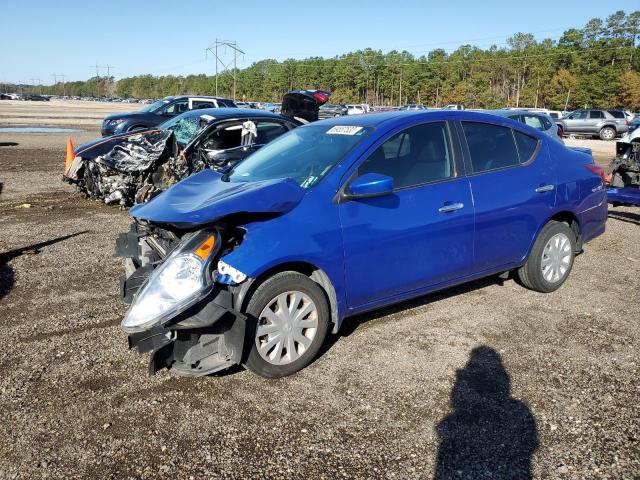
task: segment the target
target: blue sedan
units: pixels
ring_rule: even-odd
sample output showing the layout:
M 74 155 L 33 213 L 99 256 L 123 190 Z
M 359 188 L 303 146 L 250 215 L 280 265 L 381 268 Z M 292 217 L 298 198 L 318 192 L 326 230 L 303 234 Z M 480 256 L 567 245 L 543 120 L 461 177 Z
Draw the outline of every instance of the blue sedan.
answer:
M 417 111 L 340 117 L 299 127 L 273 141 L 223 174 L 207 169 L 184 180 L 147 203 L 130 209 L 135 221 L 130 232 L 119 237 L 117 252 L 128 266 L 122 289 L 137 291 L 121 326 L 129 336 L 129 346 L 151 354 L 150 372 L 165 368 L 188 375 L 205 375 L 240 363 L 264 377 L 283 377 L 304 368 L 316 356 L 328 332 L 337 332 L 346 317 L 483 277 L 514 271 L 524 286 L 539 292 L 553 292 L 566 281 L 583 244 L 604 232 L 608 212 L 602 172 L 588 152 L 569 149 L 558 140 L 514 120 L 475 112 L 455 111 Z

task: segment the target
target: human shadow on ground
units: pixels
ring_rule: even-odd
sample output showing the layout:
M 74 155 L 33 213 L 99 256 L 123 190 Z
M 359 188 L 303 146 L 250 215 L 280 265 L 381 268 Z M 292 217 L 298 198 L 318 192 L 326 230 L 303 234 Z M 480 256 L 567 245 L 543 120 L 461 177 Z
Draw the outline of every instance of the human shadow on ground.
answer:
M 15 276 L 13 268 L 9 264 L 10 261 L 18 257 L 26 254 L 31 255 L 39 253 L 40 249 L 59 242 L 87 233 L 89 231 L 82 231 L 37 243 L 24 247 L 0 253 L 0 300 L 9 293 L 13 287 L 15 282 Z
M 439 442 L 435 480 L 463 479 L 532 479 L 531 465 L 532 457 L 539 444 L 536 422 L 533 414 L 524 403 L 511 397 L 510 377 L 503 364 L 501 357 L 494 349 L 487 346 L 480 346 L 472 350 L 464 368 L 456 372 L 456 380 L 451 393 L 451 412 L 435 427 Z

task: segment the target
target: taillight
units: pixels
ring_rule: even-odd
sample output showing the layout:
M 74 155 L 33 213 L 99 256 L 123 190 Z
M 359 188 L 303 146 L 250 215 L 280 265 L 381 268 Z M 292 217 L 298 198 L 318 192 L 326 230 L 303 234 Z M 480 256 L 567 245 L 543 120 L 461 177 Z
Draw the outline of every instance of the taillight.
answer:
M 562 138 L 563 140 L 563 129 L 559 126 L 557 126 L 557 134 L 561 140 Z
M 606 180 L 605 170 L 597 164 L 593 163 L 594 164 L 587 164 L 585 165 L 586 169 L 590 171 L 601 178 L 604 183 Z
M 314 92 L 312 95 L 319 103 L 323 104 L 328 101 L 329 96 L 325 94 L 318 92 Z

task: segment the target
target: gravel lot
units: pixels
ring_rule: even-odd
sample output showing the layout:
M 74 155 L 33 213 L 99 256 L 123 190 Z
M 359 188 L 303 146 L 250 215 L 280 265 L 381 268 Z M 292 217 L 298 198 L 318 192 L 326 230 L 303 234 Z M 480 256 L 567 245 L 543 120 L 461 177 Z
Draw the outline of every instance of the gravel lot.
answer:
M 129 227 L 128 212 L 87 200 L 61 181 L 65 134 L 0 134 L 0 323 L 3 345 L 0 349 L 0 479 L 69 478 L 509 478 L 640 479 L 639 355 L 640 351 L 640 209 L 612 208 L 607 233 L 587 245 L 575 264 L 570 280 L 557 292 L 545 295 L 525 290 L 513 280 L 487 279 L 348 320 L 341 334 L 330 338 L 321 357 L 297 376 L 267 381 L 239 368 L 226 374 L 200 378 L 178 378 L 163 372 L 151 378 L 146 373 L 147 357 L 126 349 L 126 337 L 117 326 L 125 310 L 118 297 L 117 280 L 122 266 L 112 255 L 115 237 Z M 73 136 L 76 144 L 98 136 L 96 121 L 79 122 L 64 108 L 51 110 L 61 124 L 93 129 Z M 591 146 L 603 165 L 613 156 L 614 143 L 575 140 L 570 143 Z M 34 105 L 24 102 L 9 121 L 4 103 L 0 103 L 0 127 L 27 117 Z

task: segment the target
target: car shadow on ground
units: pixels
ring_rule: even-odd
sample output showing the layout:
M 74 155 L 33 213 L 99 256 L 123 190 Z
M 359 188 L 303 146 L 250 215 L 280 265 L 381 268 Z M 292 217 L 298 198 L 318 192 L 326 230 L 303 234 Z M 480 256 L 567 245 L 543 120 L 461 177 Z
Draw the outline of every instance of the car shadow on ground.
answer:
M 640 225 L 640 214 L 631 212 L 613 210 L 609 210 L 608 215 L 609 218 L 614 219 L 633 224 Z
M 487 346 L 480 346 L 471 351 L 468 362 L 463 369 L 457 371 L 450 398 L 451 412 L 437 424 L 438 447 L 435 480 L 445 480 L 463 478 L 495 478 L 532 479 L 531 463 L 532 457 L 539 444 L 536 422 L 533 414 L 524 403 L 511 397 L 510 377 L 503 364 L 501 357 L 494 349 Z
M 15 276 L 13 268 L 9 264 L 10 261 L 23 255 L 34 255 L 39 253 L 40 249 L 59 242 L 67 240 L 67 239 L 88 233 L 88 231 L 82 231 L 37 243 L 24 247 L 0 253 L 0 299 L 7 295 L 13 288 L 15 281 Z
M 353 316 L 344 320 L 337 335 L 329 335 L 321 352 L 321 356 L 325 353 L 342 337 L 346 337 L 352 334 L 359 328 L 370 321 L 374 320 L 403 311 L 424 306 L 435 302 L 485 288 L 492 285 L 503 285 L 506 279 L 500 277 L 496 276 L 487 277 L 446 289 L 384 307 L 366 313 Z M 512 278 L 511 274 L 508 278 Z
M 17 146 L 20 144 L 17 142 L 0 142 L 0 147 L 7 147 L 9 146 L 14 147 L 12 146 Z

